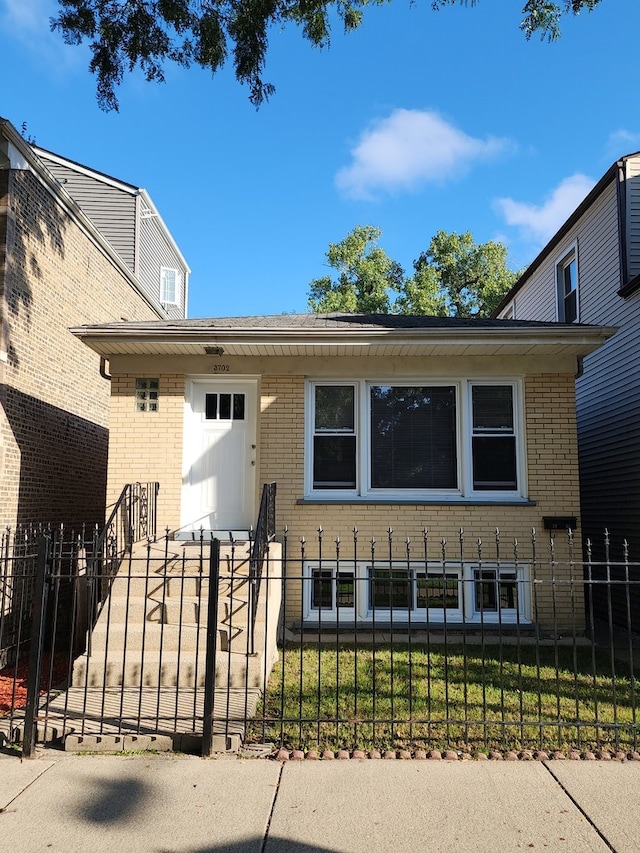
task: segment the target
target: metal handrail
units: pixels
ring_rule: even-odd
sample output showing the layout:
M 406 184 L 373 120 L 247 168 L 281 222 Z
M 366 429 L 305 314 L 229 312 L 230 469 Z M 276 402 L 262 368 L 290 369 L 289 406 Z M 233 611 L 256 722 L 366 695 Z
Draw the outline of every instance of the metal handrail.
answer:
M 108 590 L 110 578 L 116 573 L 124 556 L 136 542 L 148 539 L 155 540 L 157 533 L 157 497 L 159 489 L 159 482 L 135 483 L 125 484 L 102 531 L 95 533 L 91 559 L 88 566 L 90 575 L 102 577 L 101 587 L 98 597 L 98 604 L 103 601 Z
M 270 542 L 275 538 L 275 510 L 276 482 L 271 482 L 263 485 L 260 507 L 254 535 L 251 543 L 249 567 L 250 590 L 251 600 L 249 649 L 250 654 L 255 654 L 255 627 L 264 561 Z

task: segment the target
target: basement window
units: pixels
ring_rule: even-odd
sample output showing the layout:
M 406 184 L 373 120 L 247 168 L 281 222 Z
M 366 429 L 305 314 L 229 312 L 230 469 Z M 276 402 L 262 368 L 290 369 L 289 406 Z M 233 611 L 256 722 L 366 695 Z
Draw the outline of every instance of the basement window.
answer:
M 157 412 L 159 405 L 159 380 L 148 378 L 136 378 L 135 397 L 135 409 L 139 412 Z
M 370 624 L 385 623 L 414 625 L 429 624 L 528 624 L 532 621 L 529 565 L 508 563 L 426 562 L 392 562 L 373 564 L 367 561 L 346 562 L 311 561 L 304 564 L 303 618 L 305 622 Z

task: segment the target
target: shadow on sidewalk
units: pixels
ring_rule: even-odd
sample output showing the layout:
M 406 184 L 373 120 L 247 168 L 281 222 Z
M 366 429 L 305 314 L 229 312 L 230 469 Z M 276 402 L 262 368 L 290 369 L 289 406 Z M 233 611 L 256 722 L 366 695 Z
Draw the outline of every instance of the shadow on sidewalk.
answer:
M 94 781 L 94 791 L 90 802 L 78 811 L 79 816 L 89 822 L 98 824 L 125 823 L 134 819 L 138 813 L 142 811 L 150 798 L 151 792 L 150 787 L 134 778 L 129 779 L 116 779 L 107 781 L 99 780 Z

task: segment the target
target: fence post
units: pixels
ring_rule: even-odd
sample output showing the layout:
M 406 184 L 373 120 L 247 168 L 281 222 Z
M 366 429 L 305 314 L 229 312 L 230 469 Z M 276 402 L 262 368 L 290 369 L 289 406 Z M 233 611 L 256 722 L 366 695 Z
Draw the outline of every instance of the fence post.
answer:
M 213 736 L 214 714 L 216 657 L 217 645 L 217 631 L 220 555 L 220 541 L 216 538 L 212 538 L 210 548 L 208 600 L 207 613 L 206 646 L 205 665 L 205 684 L 203 718 L 203 728 L 202 757 L 210 757 L 213 753 Z
M 38 548 L 35 584 L 32 609 L 32 621 L 28 671 L 28 680 L 22 750 L 22 758 L 33 758 L 35 753 L 36 739 L 36 719 L 38 712 L 41 669 L 44 644 L 49 580 L 48 573 L 50 568 L 49 561 L 51 542 L 50 536 L 46 535 L 40 538 Z

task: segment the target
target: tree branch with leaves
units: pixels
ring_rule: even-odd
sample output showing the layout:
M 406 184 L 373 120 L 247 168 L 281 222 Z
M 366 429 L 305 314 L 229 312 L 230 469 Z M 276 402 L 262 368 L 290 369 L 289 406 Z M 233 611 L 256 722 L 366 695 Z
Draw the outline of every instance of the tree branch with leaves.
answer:
M 249 88 L 249 99 L 257 108 L 276 91 L 264 76 L 271 27 L 292 24 L 301 28 L 303 37 L 316 47 L 326 47 L 330 40 L 330 16 L 336 14 L 345 32 L 356 29 L 362 23 L 365 6 L 382 5 L 390 0 L 59 0 L 60 11 L 51 21 L 52 29 L 61 33 L 63 40 L 70 45 L 89 44 L 92 56 L 89 69 L 96 77 L 98 103 L 103 110 L 118 110 L 116 90 L 127 74 L 140 67 L 147 81 L 164 81 L 166 63 L 174 63 L 183 67 L 196 65 L 215 74 L 232 57 L 236 79 Z M 559 38 L 562 15 L 593 10 L 602 0 L 527 0 L 522 10 L 524 17 L 520 26 L 528 39 L 535 33 L 550 40 Z M 476 5 L 479 0 L 433 0 L 432 7 L 435 11 L 447 5 Z
M 476 243 L 470 231 L 461 234 L 438 231 L 431 240 L 428 247 L 413 263 L 413 275 L 407 276 L 401 265 L 389 257 L 378 244 L 381 233 L 380 229 L 369 225 L 357 227 L 340 242 L 330 244 L 326 257 L 328 265 L 337 272 L 337 277 L 325 276 L 310 282 L 309 307 L 313 313 L 332 313 L 336 312 L 374 314 L 386 313 L 468 317 L 488 317 L 520 275 L 507 267 L 507 248 L 499 242 Z

